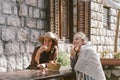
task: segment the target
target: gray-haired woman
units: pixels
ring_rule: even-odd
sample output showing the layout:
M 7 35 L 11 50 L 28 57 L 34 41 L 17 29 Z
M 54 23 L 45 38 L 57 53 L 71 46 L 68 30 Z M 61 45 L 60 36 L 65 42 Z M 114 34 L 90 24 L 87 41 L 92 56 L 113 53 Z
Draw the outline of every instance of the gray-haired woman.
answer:
M 70 51 L 71 55 L 70 57 L 71 61 L 71 66 L 74 71 L 75 69 L 76 75 L 76 80 L 106 80 L 105 75 L 103 71 L 103 69 L 101 65 L 100 58 L 93 47 L 92 46 L 90 42 L 88 42 L 87 38 L 84 33 L 80 32 L 79 32 L 75 34 L 73 39 L 73 43 L 72 47 Z

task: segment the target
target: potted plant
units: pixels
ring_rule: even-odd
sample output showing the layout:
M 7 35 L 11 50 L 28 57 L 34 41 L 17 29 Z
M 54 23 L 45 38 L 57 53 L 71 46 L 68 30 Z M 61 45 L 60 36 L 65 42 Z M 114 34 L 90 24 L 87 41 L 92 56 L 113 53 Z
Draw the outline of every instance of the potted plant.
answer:
M 60 64 L 62 66 L 68 66 L 70 63 L 69 53 L 63 51 L 59 51 L 57 60 L 58 64 Z

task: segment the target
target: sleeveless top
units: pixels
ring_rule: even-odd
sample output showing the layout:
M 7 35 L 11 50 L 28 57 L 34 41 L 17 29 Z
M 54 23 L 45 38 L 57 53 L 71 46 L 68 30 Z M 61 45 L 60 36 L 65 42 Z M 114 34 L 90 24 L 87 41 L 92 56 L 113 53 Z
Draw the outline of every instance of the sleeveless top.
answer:
M 51 60 L 56 60 L 57 58 L 57 53 L 58 55 L 57 50 L 57 48 L 53 48 L 50 52 L 45 52 L 45 51 L 41 53 L 39 60 L 40 64 L 43 63 L 47 63 Z M 35 57 L 37 52 L 40 47 L 41 46 L 39 46 L 35 48 L 33 53 L 32 56 L 31 62 L 30 65 L 25 69 L 38 69 L 37 64 L 35 60 Z

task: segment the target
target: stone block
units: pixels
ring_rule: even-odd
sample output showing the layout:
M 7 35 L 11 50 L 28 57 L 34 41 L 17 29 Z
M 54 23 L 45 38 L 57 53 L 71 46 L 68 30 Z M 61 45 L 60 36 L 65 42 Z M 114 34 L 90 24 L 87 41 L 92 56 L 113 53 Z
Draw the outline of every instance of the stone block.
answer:
M 0 14 L 2 11 L 1 12 L 2 9 L 2 5 L 0 3 L 0 12 L 1 10 Z
M 105 74 L 107 78 L 110 78 L 112 73 L 111 74 L 111 70 L 104 70 Z
M 98 21 L 102 21 L 103 17 L 104 16 L 100 13 L 97 13 L 96 18 Z
M 13 55 L 9 56 L 7 56 L 7 70 L 10 71 L 14 71 L 16 67 L 16 65 L 15 56 Z
M 45 25 L 44 21 L 43 20 L 39 20 L 38 22 L 37 20 L 37 28 L 40 29 L 44 29 Z
M 27 30 L 23 29 L 19 29 L 17 35 L 18 40 L 22 41 L 26 41 L 28 39 L 28 35 Z
M 5 46 L 5 54 L 9 56 L 12 55 L 19 55 L 20 53 L 19 43 L 17 42 L 11 42 L 13 43 L 10 42 L 8 43 L 6 43 Z
M 45 7 L 45 0 L 38 0 L 38 7 L 42 9 L 46 8 Z
M 97 21 L 98 20 L 91 20 L 91 27 L 97 28 L 96 27 L 98 26 Z
M 18 8 L 19 7 L 15 6 L 13 8 L 13 14 L 18 15 Z
M 22 55 L 19 55 L 15 56 L 16 63 L 17 65 L 16 66 L 16 70 L 22 70 L 23 68 L 23 56 Z
M 38 42 L 39 32 L 40 31 L 35 30 L 31 30 L 30 41 L 33 42 Z
M 120 76 L 120 70 L 113 70 L 112 73 L 113 74 L 116 76 Z
M 0 55 L 4 54 L 3 53 L 3 43 L 0 39 Z
M 12 14 L 12 5 L 8 3 L 3 3 L 3 13 L 8 14 Z
M 26 0 L 16 0 L 16 2 L 21 3 L 22 3 Z
M 36 28 L 37 27 L 37 23 L 35 19 L 31 19 L 29 18 L 27 19 L 26 20 L 26 25 L 30 28 Z
M 0 72 L 7 72 L 7 68 L 5 67 L 0 67 Z
M 20 6 L 19 13 L 20 16 L 27 16 L 28 14 L 28 8 L 25 4 L 21 4 Z
M 16 0 L 11 0 L 14 2 L 16 2 Z
M 34 50 L 35 47 L 33 43 L 26 43 L 26 53 L 28 54 L 32 54 Z
M 46 18 L 46 12 L 42 10 L 40 12 L 40 18 Z
M 29 17 L 33 17 L 33 7 L 29 7 L 29 14 L 28 12 L 29 16 Z
M 7 61 L 5 56 L 3 55 L 1 55 L 0 58 L 0 72 L 6 72 L 7 70 Z
M 112 8 L 110 10 L 110 15 L 112 16 L 116 16 L 117 14 L 117 10 Z
M 21 22 L 21 27 L 25 27 L 25 18 L 23 17 L 22 16 L 20 20 Z
M 5 18 L 6 17 L 0 16 L 0 24 L 5 24 Z
M 36 6 L 37 6 L 37 0 L 25 0 L 27 5 Z
M 24 54 L 23 59 L 23 67 L 24 69 L 28 67 L 31 61 L 32 55 L 30 54 Z
M 40 14 L 39 11 L 40 10 L 36 8 L 36 9 L 33 10 L 33 17 L 35 18 L 39 18 Z
M 20 26 L 20 19 L 17 17 L 8 17 L 7 20 L 7 25 L 12 26 Z
M 96 12 L 95 11 L 91 11 L 91 17 L 92 19 L 96 19 Z
M 14 41 L 15 39 L 16 33 L 16 29 L 12 27 L 8 27 L 7 29 L 7 27 L 3 27 L 2 30 L 2 40 L 7 41 L 11 41 L 9 40 Z
M 26 47 L 24 42 L 20 42 L 19 44 L 20 48 L 20 54 L 23 55 L 26 51 Z

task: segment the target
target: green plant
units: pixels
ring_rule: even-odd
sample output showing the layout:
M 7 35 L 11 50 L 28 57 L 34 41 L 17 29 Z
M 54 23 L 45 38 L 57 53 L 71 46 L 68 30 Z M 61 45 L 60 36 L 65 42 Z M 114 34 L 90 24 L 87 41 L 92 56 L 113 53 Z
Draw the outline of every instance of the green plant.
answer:
M 109 52 L 110 51 L 106 50 L 102 52 L 102 58 L 105 58 L 106 56 Z
M 69 54 L 63 51 L 59 51 L 57 61 L 60 65 L 61 63 L 61 66 L 66 66 L 70 64 L 70 61 Z
M 119 52 L 115 54 L 114 53 L 114 58 L 120 58 L 120 52 Z

